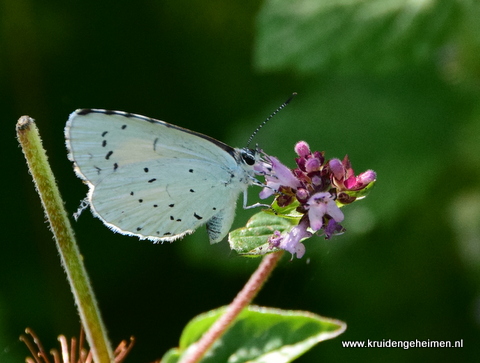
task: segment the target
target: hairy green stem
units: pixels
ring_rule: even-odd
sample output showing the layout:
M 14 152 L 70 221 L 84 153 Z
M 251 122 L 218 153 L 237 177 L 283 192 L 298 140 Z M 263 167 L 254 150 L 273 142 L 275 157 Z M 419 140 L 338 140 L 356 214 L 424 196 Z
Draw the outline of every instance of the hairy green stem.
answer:
M 258 293 L 283 255 L 283 251 L 279 251 L 265 256 L 256 270 L 245 285 L 232 302 L 227 308 L 225 312 L 195 344 L 195 349 L 180 362 L 183 363 L 194 363 L 199 362 L 214 342 L 220 338 L 234 321 L 237 316 L 241 313 L 243 309 L 247 307 Z
M 40 196 L 41 201 L 56 241 L 57 248 L 61 257 L 61 261 L 66 273 L 92 353 L 95 363 L 109 363 L 114 362 L 113 352 L 108 340 L 107 336 L 87 273 L 84 266 L 73 232 L 51 169 L 36 126 L 33 119 L 27 116 L 22 116 L 19 120 L 16 127 L 18 140 L 21 145 L 24 154 L 37 191 Z

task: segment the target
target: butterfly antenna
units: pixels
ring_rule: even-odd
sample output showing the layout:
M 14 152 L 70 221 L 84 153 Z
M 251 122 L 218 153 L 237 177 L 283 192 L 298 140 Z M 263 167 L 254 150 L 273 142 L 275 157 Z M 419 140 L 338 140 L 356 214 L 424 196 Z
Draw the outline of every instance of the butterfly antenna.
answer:
M 246 146 L 248 147 L 255 136 L 262 127 L 271 119 L 281 110 L 287 106 L 297 94 L 295 91 L 284 103 L 280 106 L 270 115 L 260 124 L 250 137 L 248 141 Z

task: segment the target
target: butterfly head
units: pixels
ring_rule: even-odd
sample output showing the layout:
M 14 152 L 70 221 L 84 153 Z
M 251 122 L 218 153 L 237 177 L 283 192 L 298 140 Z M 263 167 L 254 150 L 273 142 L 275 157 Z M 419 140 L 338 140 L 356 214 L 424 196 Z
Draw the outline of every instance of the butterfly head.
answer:
M 260 155 L 258 151 L 253 149 L 247 148 L 242 148 L 240 151 L 241 158 L 245 164 L 249 166 L 253 166 L 256 162 L 260 160 Z

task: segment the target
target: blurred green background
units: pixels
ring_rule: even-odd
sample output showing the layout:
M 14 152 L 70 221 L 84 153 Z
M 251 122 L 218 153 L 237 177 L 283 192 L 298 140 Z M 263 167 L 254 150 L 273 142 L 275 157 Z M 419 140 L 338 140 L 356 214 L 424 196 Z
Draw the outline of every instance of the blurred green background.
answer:
M 480 7 L 477 1 L 336 0 L 270 1 L 126 1 L 2 0 L 0 4 L 0 79 L 2 187 L 2 234 L 0 252 L 0 362 L 23 362 L 28 350 L 17 338 L 28 325 L 38 333 L 47 349 L 57 346 L 58 334 L 78 335 L 79 325 L 76 310 L 45 218 L 14 133 L 16 119 L 26 114 L 36 119 L 69 214 L 74 212 L 88 189 L 75 176 L 65 151 L 63 129 L 70 112 L 81 107 L 117 109 L 157 118 L 213 136 L 233 146 L 243 146 L 254 129 L 295 90 L 300 95 L 259 133 L 255 141 L 267 152 L 293 168 L 293 144 L 305 139 L 313 150 L 325 150 L 328 157 L 343 157 L 347 152 L 357 173 L 372 168 L 379 174 L 377 184 L 367 199 L 344 209 L 347 233 L 327 241 L 319 237 L 308 240 L 306 257 L 292 261 L 286 256 L 255 302 L 262 305 L 288 309 L 301 309 L 345 321 L 349 325 L 344 335 L 319 345 L 297 361 L 302 362 L 473 362 L 480 354 Z M 137 342 L 127 362 L 151 362 L 177 343 L 183 326 L 195 315 L 230 302 L 257 265 L 259 260 L 239 258 L 230 252 L 226 241 L 210 247 L 204 227 L 180 242 L 158 245 L 113 233 L 86 210 L 74 227 L 112 342 L 135 336 Z M 341 340 L 465 340 L 463 349 L 342 349 Z M 243 226 L 252 212 L 239 209 L 234 227 Z M 253 203 L 259 189 L 252 186 L 249 195 Z

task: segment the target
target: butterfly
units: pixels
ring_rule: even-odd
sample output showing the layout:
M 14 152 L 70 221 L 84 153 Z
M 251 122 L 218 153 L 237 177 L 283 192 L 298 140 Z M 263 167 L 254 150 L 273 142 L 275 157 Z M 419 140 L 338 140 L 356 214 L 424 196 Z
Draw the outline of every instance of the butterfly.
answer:
M 247 188 L 251 185 L 265 186 L 255 178 L 254 164 L 260 160 L 259 151 L 247 148 L 233 148 L 211 137 L 165 122 L 136 114 L 98 109 L 78 109 L 70 115 L 65 128 L 65 135 L 68 157 L 74 164 L 75 173 L 89 186 L 87 200 L 93 214 L 115 232 L 158 242 L 173 241 L 193 232 L 199 227 L 205 224 L 211 244 L 219 242 L 227 235 L 233 222 L 238 196 L 243 192 L 245 208 L 247 204 Z

